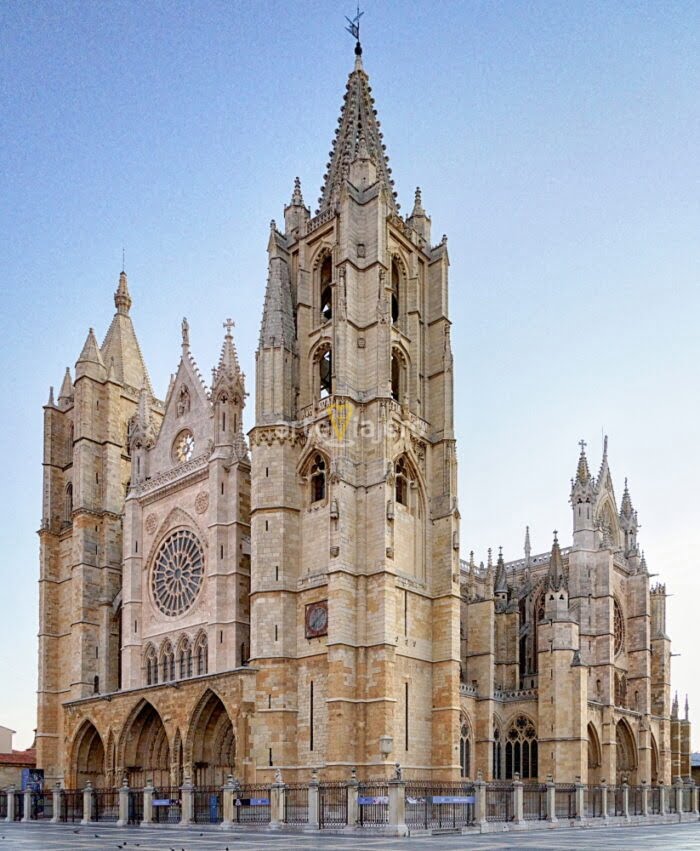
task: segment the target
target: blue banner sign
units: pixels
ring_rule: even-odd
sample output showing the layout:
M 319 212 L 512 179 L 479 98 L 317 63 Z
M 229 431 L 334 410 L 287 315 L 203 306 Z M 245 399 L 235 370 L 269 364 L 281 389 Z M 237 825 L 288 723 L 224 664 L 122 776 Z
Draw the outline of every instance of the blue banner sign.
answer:
M 235 806 L 266 806 L 270 804 L 269 798 L 260 798 L 240 799 L 240 798 L 235 801 Z
M 387 805 L 389 802 L 389 796 L 358 796 L 358 805 Z
M 475 796 L 471 795 L 472 796 L 432 796 L 432 805 L 453 804 L 475 804 Z
M 152 806 L 156 807 L 169 806 L 173 803 L 170 799 L 154 799 L 152 802 Z

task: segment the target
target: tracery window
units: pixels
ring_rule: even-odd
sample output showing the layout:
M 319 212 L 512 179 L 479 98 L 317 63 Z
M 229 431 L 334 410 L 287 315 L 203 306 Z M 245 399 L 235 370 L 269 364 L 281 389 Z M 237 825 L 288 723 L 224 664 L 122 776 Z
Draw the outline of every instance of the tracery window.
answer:
M 469 725 L 463 717 L 460 732 L 460 773 L 461 777 L 465 778 L 470 776 L 471 738 Z
M 189 640 L 185 637 L 180 644 L 179 657 L 179 674 L 181 680 L 192 676 L 192 649 Z
M 502 778 L 502 745 L 500 731 L 499 727 L 495 727 L 493 734 L 492 754 L 493 770 L 493 780 L 499 780 Z
M 405 506 L 409 506 L 409 491 L 411 479 L 410 471 L 405 458 L 401 457 L 397 462 L 395 468 L 395 494 L 396 502 Z
M 505 749 L 505 779 L 512 779 L 517 772 L 523 779 L 532 779 L 538 776 L 538 746 L 535 727 L 531 721 L 524 715 L 519 715 L 508 731 Z
M 320 271 L 320 308 L 322 320 L 329 321 L 332 317 L 332 289 L 331 285 L 332 277 L 332 256 L 329 254 L 324 257 Z
M 627 686 L 626 675 L 616 672 L 614 681 L 615 705 L 621 707 L 626 707 L 627 703 Z
M 158 684 L 158 664 L 154 646 L 149 646 L 146 655 L 145 663 L 146 683 L 148 685 Z
M 66 488 L 65 499 L 65 520 L 70 523 L 72 518 L 73 504 L 73 488 L 72 483 L 68 483 Z
M 177 463 L 183 463 L 190 460 L 193 456 L 195 445 L 194 436 L 190 430 L 186 429 L 179 433 L 175 439 L 173 446 L 173 460 Z
M 618 655 L 622 650 L 624 646 L 624 618 L 621 607 L 617 599 L 614 599 L 613 604 L 614 611 L 613 616 L 614 651 L 615 655 Z
M 201 545 L 197 537 L 189 530 L 181 529 L 172 533 L 162 542 L 154 561 L 151 578 L 151 588 L 154 601 L 159 610 L 167 616 L 174 617 L 182 614 L 191 607 L 202 585 L 204 572 L 204 558 Z
M 391 311 L 392 323 L 397 323 L 400 315 L 400 273 L 398 264 L 396 260 L 393 259 L 391 269 L 391 286 L 392 290 L 391 303 Z
M 330 348 L 326 348 L 320 356 L 318 360 L 318 366 L 319 394 L 321 399 L 326 398 L 332 394 L 332 353 Z
M 161 652 L 161 674 L 163 682 L 171 681 L 175 679 L 175 654 L 169 641 L 166 641 Z
M 198 639 L 195 653 L 196 673 L 198 675 L 203 675 L 208 673 L 208 644 L 206 636 L 203 635 Z
M 322 455 L 315 454 L 312 465 L 310 469 L 311 497 L 311 503 L 319 502 L 325 499 L 326 491 L 326 464 Z

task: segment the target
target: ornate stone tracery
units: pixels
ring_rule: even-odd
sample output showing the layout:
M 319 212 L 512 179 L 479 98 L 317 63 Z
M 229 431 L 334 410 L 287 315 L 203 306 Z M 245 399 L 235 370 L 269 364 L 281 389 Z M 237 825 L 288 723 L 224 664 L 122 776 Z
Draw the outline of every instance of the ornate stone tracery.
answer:
M 154 561 L 151 580 L 151 587 L 154 601 L 161 612 L 167 616 L 173 617 L 182 614 L 191 607 L 202 585 L 204 570 L 204 558 L 201 544 L 195 535 L 188 530 L 180 529 L 168 536 L 162 544 Z

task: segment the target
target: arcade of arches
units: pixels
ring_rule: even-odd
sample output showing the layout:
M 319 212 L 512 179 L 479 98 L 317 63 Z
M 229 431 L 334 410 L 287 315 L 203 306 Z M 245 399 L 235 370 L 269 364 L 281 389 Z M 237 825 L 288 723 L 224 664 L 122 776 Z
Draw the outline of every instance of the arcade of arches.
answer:
M 162 716 L 152 703 L 143 699 L 132 710 L 115 739 L 110 729 L 102 735 L 93 720 L 84 720 L 74 735 L 70 775 L 67 780 L 73 788 L 84 788 L 89 781 L 94 788 L 117 787 L 126 780 L 130 788 L 143 788 L 150 779 L 156 788 L 181 785 L 187 777 L 198 787 L 223 785 L 229 774 L 237 775 L 236 752 L 236 737 L 232 720 L 221 698 L 208 688 L 198 702 L 185 729 L 177 728 L 168 735 L 165 724 L 171 719 Z

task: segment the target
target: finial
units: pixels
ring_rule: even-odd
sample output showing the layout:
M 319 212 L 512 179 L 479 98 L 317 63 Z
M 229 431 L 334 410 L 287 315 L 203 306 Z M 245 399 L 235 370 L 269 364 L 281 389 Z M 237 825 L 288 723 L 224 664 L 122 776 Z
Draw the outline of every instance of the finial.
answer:
M 293 206 L 303 206 L 303 197 L 302 195 L 300 178 L 297 176 L 294 181 L 294 187 L 291 202 Z
M 608 452 L 608 436 L 604 434 L 603 449 L 603 460 L 605 461 L 607 460 Z
M 125 250 L 123 246 L 122 251 L 122 272 L 125 272 Z
M 132 302 L 128 289 L 127 276 L 123 268 L 119 276 L 118 286 L 114 296 L 114 302 L 118 313 L 122 315 L 128 315 Z
M 581 455 L 585 454 L 585 449 L 587 445 L 586 441 L 582 438 L 579 442 L 579 445 L 581 449 Z
M 357 58 L 356 62 L 359 62 L 362 54 L 362 48 L 360 42 L 360 19 L 364 13 L 360 11 L 358 2 L 355 18 L 351 19 L 346 16 L 346 18 L 348 25 L 345 29 L 356 41 L 355 50 L 355 54 Z
M 232 336 L 231 331 L 234 326 L 235 328 L 235 322 L 229 317 L 223 324 L 223 326 L 226 331 L 226 337 L 230 338 Z
M 527 559 L 530 560 L 531 551 L 530 532 L 529 525 L 527 525 L 526 530 L 524 548 L 525 554 Z
M 54 387 L 50 385 L 50 389 L 48 402 L 48 406 L 54 407 L 55 406 L 54 397 Z
M 554 543 L 557 544 L 558 544 L 558 531 L 556 530 L 555 529 L 553 533 L 554 539 Z
M 492 548 L 488 548 L 488 562 L 487 560 L 488 567 L 492 567 Z
M 189 348 L 189 324 L 186 318 L 184 316 L 181 324 L 182 338 L 182 344 L 183 348 Z

